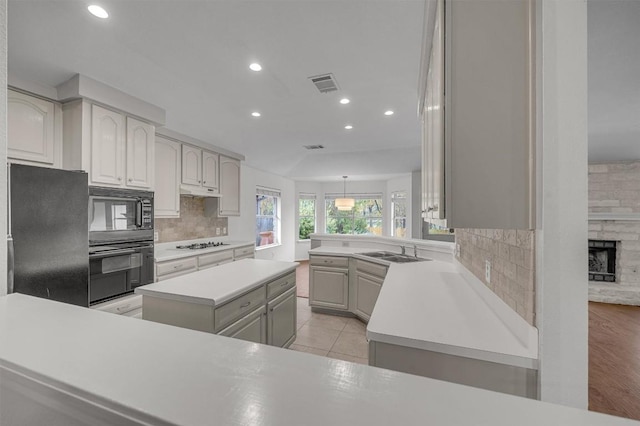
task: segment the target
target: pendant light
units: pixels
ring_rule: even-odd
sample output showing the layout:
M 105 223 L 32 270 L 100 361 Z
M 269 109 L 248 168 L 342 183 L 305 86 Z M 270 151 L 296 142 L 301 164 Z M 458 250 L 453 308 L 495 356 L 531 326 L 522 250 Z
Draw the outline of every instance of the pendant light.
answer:
M 344 187 L 343 198 L 336 198 L 335 201 L 335 205 L 337 209 L 343 211 L 347 210 L 351 210 L 354 206 L 356 201 L 352 198 L 346 198 L 346 180 L 348 176 L 343 176 L 344 182 Z

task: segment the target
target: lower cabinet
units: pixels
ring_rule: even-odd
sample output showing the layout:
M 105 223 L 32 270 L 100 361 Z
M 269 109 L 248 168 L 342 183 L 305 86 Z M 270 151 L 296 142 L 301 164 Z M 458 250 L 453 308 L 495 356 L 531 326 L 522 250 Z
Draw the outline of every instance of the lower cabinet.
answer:
M 374 306 L 376 302 L 382 286 L 383 278 L 375 277 L 361 272 L 357 272 L 356 277 L 356 295 L 355 313 L 367 320 L 369 320 L 373 311 Z
M 267 328 L 266 311 L 264 305 L 229 326 L 218 333 L 220 335 L 257 343 L 267 343 Z
M 310 306 L 342 310 L 348 310 L 349 306 L 349 276 L 348 269 L 336 268 L 320 266 L 314 266 L 312 262 L 310 265 L 310 287 L 309 302 Z
M 297 311 L 297 306 L 296 287 L 292 288 L 268 303 L 267 308 L 268 325 L 267 344 L 279 347 L 287 347 L 296 339 Z

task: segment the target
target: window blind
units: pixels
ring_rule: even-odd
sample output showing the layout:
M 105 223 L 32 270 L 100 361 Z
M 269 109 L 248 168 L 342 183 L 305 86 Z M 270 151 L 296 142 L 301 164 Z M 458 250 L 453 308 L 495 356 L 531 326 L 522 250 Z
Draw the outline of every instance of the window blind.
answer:
M 264 195 L 274 197 L 281 197 L 281 191 L 278 189 L 263 187 L 258 186 L 257 188 L 256 186 L 256 194 L 259 195 Z
M 346 198 L 363 199 L 382 199 L 382 193 L 346 193 Z M 344 193 L 325 193 L 325 199 L 329 200 L 333 200 L 337 198 L 342 198 L 345 196 Z

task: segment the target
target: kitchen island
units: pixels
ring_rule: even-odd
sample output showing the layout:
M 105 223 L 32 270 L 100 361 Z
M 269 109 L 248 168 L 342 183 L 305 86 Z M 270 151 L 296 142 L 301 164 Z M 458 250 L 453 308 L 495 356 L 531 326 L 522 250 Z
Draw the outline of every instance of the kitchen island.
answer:
M 329 425 L 390 425 L 518 425 L 525 426 L 559 424 L 568 426 L 613 425 L 640 425 L 638 422 L 401 373 L 312 355 L 116 315 L 18 294 L 0 297 L 0 420 L 2 426 L 155 425 Z
M 296 310 L 297 305 L 295 275 L 297 263 L 267 260 L 245 259 L 238 261 L 176 277 L 160 282 L 139 287 L 135 291 L 143 296 L 142 307 L 142 318 L 148 320 L 242 339 L 258 343 L 264 343 L 287 348 L 296 338 Z

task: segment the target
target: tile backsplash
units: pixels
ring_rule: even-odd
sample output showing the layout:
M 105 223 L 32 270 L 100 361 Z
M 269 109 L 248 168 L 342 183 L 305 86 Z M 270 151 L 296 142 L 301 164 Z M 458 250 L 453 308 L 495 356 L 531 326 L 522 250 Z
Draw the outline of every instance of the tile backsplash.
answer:
M 535 266 L 535 233 L 531 230 L 473 229 L 455 229 L 456 243 L 460 245 L 460 252 L 457 259 L 506 303 L 530 324 L 535 326 L 535 278 L 534 274 Z M 485 275 L 485 260 L 491 262 L 490 282 L 487 282 Z
M 159 233 L 159 242 L 163 243 L 167 242 L 187 240 L 202 238 L 226 236 L 227 234 L 222 232 L 225 228 L 228 232 L 228 218 L 224 217 L 205 217 L 205 198 L 181 196 L 180 202 L 181 206 L 180 217 L 167 219 L 155 219 L 155 231 Z M 216 235 L 216 228 L 220 228 L 220 235 Z

